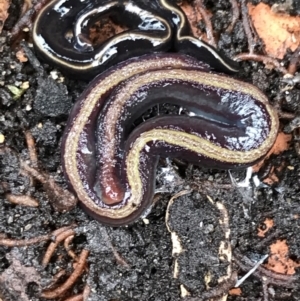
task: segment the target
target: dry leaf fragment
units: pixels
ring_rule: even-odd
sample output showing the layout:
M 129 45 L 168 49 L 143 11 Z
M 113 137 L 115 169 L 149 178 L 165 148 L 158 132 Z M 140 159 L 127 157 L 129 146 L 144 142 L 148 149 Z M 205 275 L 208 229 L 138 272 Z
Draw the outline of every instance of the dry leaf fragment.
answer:
M 292 275 L 296 273 L 295 268 L 296 268 L 300 267 L 300 264 L 296 262 L 289 257 L 289 249 L 286 240 L 278 240 L 270 246 L 270 252 L 271 254 L 268 259 L 268 263 L 264 266 L 267 268 L 277 273 L 285 274 L 288 275 Z
M 268 55 L 281 59 L 283 58 L 289 48 L 294 52 L 300 44 L 300 16 L 293 17 L 286 14 L 279 14 L 272 11 L 271 7 L 263 3 L 261 3 L 256 6 L 248 4 L 249 13 L 253 22 L 253 24 L 259 36 L 265 44 L 265 49 Z

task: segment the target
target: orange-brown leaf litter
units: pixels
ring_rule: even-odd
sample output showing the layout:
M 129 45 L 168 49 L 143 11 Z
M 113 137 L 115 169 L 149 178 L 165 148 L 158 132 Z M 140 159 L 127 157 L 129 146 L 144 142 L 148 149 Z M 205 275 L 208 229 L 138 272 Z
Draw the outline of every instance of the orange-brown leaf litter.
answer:
M 229 295 L 238 296 L 240 296 L 242 293 L 241 289 L 239 287 L 237 288 L 233 288 L 229 290 Z
M 272 11 L 271 7 L 263 3 L 261 3 L 256 6 L 248 4 L 249 13 L 251 17 L 254 27 L 257 31 L 258 35 L 263 41 L 265 45 L 265 50 L 267 54 L 278 59 L 282 59 L 286 53 L 287 49 L 290 48 L 293 52 L 300 44 L 300 16 L 290 16 L 287 14 L 280 13 L 276 13 Z
M 252 165 L 253 171 L 254 172 L 258 172 L 263 165 L 265 160 L 269 158 L 272 155 L 277 155 L 289 149 L 290 143 L 292 139 L 292 135 L 290 134 L 286 134 L 282 132 L 279 132 L 275 142 L 273 146 L 266 156 L 263 158 L 264 159 L 253 166 Z M 268 178 L 264 179 L 264 181 L 263 182 L 270 185 L 274 183 L 279 181 L 278 177 L 276 176 L 275 171 L 281 171 L 284 167 L 285 169 L 285 165 L 281 165 L 281 166 L 276 168 L 272 168 L 269 174 Z
M 265 237 L 265 234 L 274 226 L 274 222 L 273 219 L 267 218 L 266 218 L 263 223 L 263 227 L 259 227 L 258 230 L 257 236 L 258 235 L 260 237 Z
M 267 268 L 277 273 L 291 275 L 295 274 L 295 268 L 300 267 L 300 263 L 296 262 L 289 257 L 289 251 L 288 246 L 286 240 L 278 240 L 270 246 L 270 255 L 268 259 L 268 263 L 264 266 Z
M 180 6 L 181 8 L 184 12 L 189 22 L 194 36 L 207 42 L 207 37 L 206 33 L 201 31 L 198 26 L 199 23 L 202 19 L 202 17 L 200 13 L 196 10 L 195 6 L 193 6 L 190 4 L 186 2 L 183 2 Z M 208 10 L 207 12 L 209 16 L 212 16 Z

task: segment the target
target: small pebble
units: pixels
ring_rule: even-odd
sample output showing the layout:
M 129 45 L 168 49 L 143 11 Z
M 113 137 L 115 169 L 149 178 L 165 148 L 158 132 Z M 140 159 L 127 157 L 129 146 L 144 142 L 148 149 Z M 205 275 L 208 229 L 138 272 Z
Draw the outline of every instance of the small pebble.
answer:
M 54 70 L 50 72 L 51 77 L 55 80 L 58 78 L 57 70 Z
M 29 81 L 25 81 L 27 82 L 23 82 L 20 87 L 23 89 L 28 89 L 29 87 Z
M 212 233 L 214 230 L 214 226 L 211 224 L 209 224 L 205 227 L 204 228 L 203 232 L 207 234 L 210 233 Z
M 147 218 L 143 219 L 144 224 L 148 225 L 149 223 L 149 219 L 145 219 Z
M 27 224 L 24 229 L 26 230 L 24 231 L 26 231 L 32 228 L 32 224 Z
M 4 143 L 5 140 L 5 136 L 1 133 L 0 134 L 0 144 Z

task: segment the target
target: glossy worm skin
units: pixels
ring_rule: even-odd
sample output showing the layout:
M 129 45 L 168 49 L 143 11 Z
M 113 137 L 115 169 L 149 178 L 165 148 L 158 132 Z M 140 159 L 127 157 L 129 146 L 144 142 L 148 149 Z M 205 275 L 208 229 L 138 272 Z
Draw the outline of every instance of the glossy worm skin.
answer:
M 71 186 L 77 195 L 82 205 L 91 216 L 103 223 L 113 226 L 125 225 L 134 221 L 151 205 L 154 193 L 156 164 L 159 156 L 178 157 L 201 166 L 229 169 L 250 166 L 264 156 L 272 146 L 276 138 L 278 127 L 278 119 L 276 113 L 269 104 L 265 95 L 252 85 L 221 75 L 210 72 L 207 66 L 192 58 L 181 54 L 154 54 L 130 59 L 111 68 L 93 80 L 77 102 L 72 110 L 63 140 L 62 155 L 64 171 Z M 148 109 L 160 103 L 171 103 L 187 108 L 195 116 L 181 115 L 177 116 L 171 115 L 154 117 L 144 122 L 132 130 L 132 125 L 136 118 Z
M 181 9 L 167 0 L 153 0 L 149 2 L 141 0 L 56 0 L 49 3 L 39 14 L 33 27 L 33 39 L 36 50 L 41 56 L 67 73 L 78 78 L 89 79 L 102 72 L 90 84 L 76 103 L 70 115 L 62 143 L 62 159 L 64 171 L 69 183 L 87 212 L 96 219 L 108 225 L 119 226 L 133 222 L 143 214 L 152 203 L 155 185 L 155 171 L 159 156 L 178 157 L 201 166 L 221 168 L 236 168 L 250 166 L 264 156 L 274 143 L 278 128 L 278 118 L 264 94 L 252 85 L 210 72 L 210 68 L 227 73 L 237 72 L 239 66 L 202 41 L 193 37 L 186 17 Z M 100 18 L 108 15 L 119 24 L 125 25 L 128 29 L 110 38 L 100 45 L 93 45 L 89 39 L 89 28 Z M 150 108 L 160 103 L 168 103 L 186 108 L 191 115 L 170 116 L 158 116 L 150 119 L 133 129 L 134 121 Z M 172 51 L 177 54 L 151 54 L 149 53 Z M 209 68 L 199 60 L 209 64 Z
M 155 52 L 164 52 L 169 51 L 185 53 L 209 64 L 214 70 L 230 73 L 238 72 L 238 65 L 201 40 L 193 37 L 187 18 L 179 6 L 171 3 L 167 0 L 151 0 L 151 2 L 140 0 L 64 0 L 55 0 L 46 5 L 38 15 L 35 21 L 33 29 L 33 40 L 36 51 L 45 59 L 71 76 L 84 79 L 91 79 L 109 67 L 129 58 Z M 93 45 L 89 38 L 89 30 L 96 20 L 108 15 L 117 23 L 126 26 L 128 29 L 108 39 L 99 45 Z

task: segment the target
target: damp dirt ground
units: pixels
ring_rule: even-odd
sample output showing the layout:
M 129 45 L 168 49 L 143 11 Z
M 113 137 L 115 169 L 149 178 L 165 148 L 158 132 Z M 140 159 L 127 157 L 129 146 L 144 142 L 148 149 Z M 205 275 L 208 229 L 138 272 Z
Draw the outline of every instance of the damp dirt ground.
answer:
M 33 47 L 31 61 L 21 63 L 16 57 L 18 47 L 11 49 L 9 33 L 17 18 L 19 3 L 12 3 L 10 16 L 0 37 L 0 133 L 6 138 L 0 148 L 5 146 L 7 151 L 0 153 L 0 233 L 15 239 L 28 239 L 50 233 L 64 226 L 75 224 L 76 235 L 71 243 L 72 250 L 78 255 L 83 248 L 90 250 L 85 271 L 73 286 L 54 300 L 65 300 L 69 297 L 81 293 L 87 283 L 90 289 L 89 301 L 137 300 L 144 301 L 175 301 L 184 300 L 181 294 L 186 290 L 197 300 L 201 300 L 208 289 L 219 289 L 220 278 L 226 274 L 229 265 L 241 277 L 263 256 L 271 253 L 271 246 L 281 241 L 287 245 L 287 251 L 282 258 L 283 273 L 290 273 L 294 280 L 290 281 L 272 272 L 272 266 L 279 263 L 264 261 L 265 268 L 269 273 L 260 272 L 247 278 L 238 291 L 232 289 L 226 300 L 232 301 L 283 300 L 300 300 L 299 268 L 300 258 L 300 185 L 299 181 L 300 165 L 297 140 L 292 140 L 288 149 L 280 154 L 271 156 L 256 175 L 261 181 L 258 188 L 251 179 L 248 188 L 237 188 L 232 182 L 227 171 L 203 169 L 180 161 L 160 160 L 157 174 L 157 188 L 162 192 L 157 197 L 157 201 L 148 215 L 129 226 L 118 228 L 104 226 L 88 217 L 79 206 L 65 213 L 56 212 L 51 205 L 51 195 L 38 181 L 30 179 L 20 171 L 19 159 L 30 160 L 24 132 L 30 131 L 34 138 L 38 156 L 39 168 L 48 174 L 63 188 L 67 189 L 61 166 L 60 153 L 61 139 L 71 107 L 86 86 L 86 82 L 69 79 L 45 63 L 37 64 Z M 73 261 L 62 244 L 57 247 L 48 265 L 42 268 L 41 263 L 50 240 L 25 247 L 10 247 L 0 246 L 0 298 L 4 301 L 24 300 L 45 301 L 40 296 L 41 291 L 49 286 L 58 272 L 64 269 L 66 273 L 56 284 L 62 284 L 73 271 Z M 281 82 L 282 74 L 274 69 L 268 69 L 261 63 L 248 61 L 241 63 L 241 71 L 236 77 L 258 86 L 269 98 L 271 103 L 284 111 L 296 116 L 299 112 L 296 104 L 291 108 L 283 107 L 281 101 L 285 96 Z M 222 0 L 204 2 L 213 14 L 213 26 L 217 29 L 218 45 L 229 57 L 247 51 L 247 40 L 239 20 L 231 34 L 225 34 L 224 29 L 230 22 L 229 4 Z M 230 238 L 225 242 L 231 245 L 232 259 L 219 257 L 220 244 L 224 239 L 224 228 L 220 226 L 221 212 L 216 206 L 216 202 L 222 203 L 226 209 L 229 219 Z M 27 207 L 10 203 L 6 197 L 7 193 L 18 195 L 30 195 L 39 202 L 38 207 Z M 168 227 L 183 245 L 183 251 L 172 257 L 172 240 Z M 232 171 L 232 177 L 238 182 L 245 178 L 247 171 Z M 268 186 L 262 182 L 269 177 L 271 172 L 278 179 Z M 283 62 L 287 67 L 291 53 L 287 53 Z M 169 205 L 170 198 L 183 191 L 183 195 L 176 198 Z M 283 118 L 281 122 L 281 130 L 290 122 Z M 296 85 L 291 93 L 299 98 L 299 92 Z M 170 175 L 175 179 L 173 183 L 167 182 Z M 17 87 L 21 95 L 9 88 Z M 52 70 L 59 77 L 53 80 Z M 113 249 L 118 253 L 122 260 L 113 253 Z M 30 87 L 21 90 L 24 83 Z M 272 5 L 275 1 L 263 1 Z M 173 110 L 167 107 L 162 110 Z

